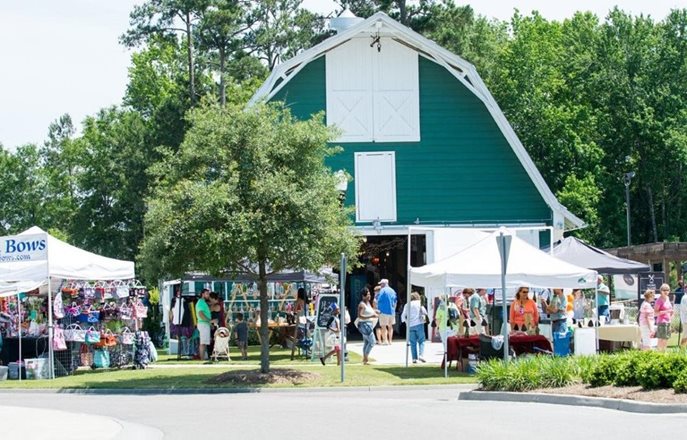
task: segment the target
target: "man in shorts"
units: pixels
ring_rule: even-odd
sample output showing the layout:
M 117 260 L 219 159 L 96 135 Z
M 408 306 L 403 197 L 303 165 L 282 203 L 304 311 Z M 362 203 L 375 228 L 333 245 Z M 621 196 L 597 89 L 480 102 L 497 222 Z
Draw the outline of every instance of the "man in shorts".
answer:
M 210 293 L 210 289 L 203 289 L 200 294 L 200 298 L 196 304 L 196 309 L 197 327 L 199 334 L 199 356 L 201 360 L 205 360 L 208 347 L 211 339 L 210 335 L 211 331 L 210 327 L 211 315 L 210 307 L 207 302 L 209 299 Z
M 383 279 L 378 283 L 381 288 L 377 302 L 378 309 L 380 313 L 379 320 L 379 324 L 381 328 L 381 345 L 390 345 L 393 337 L 393 326 L 395 323 L 395 313 L 397 301 L 397 295 L 394 289 L 390 287 L 388 279 Z

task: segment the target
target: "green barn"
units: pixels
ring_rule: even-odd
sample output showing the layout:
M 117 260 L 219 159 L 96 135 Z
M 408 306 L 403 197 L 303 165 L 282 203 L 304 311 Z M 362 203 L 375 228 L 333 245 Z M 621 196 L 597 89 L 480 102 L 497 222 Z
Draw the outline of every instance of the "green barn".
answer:
M 324 110 L 327 124 L 338 127 L 341 133 L 336 142 L 344 151 L 329 161 L 332 170 L 345 170 L 352 178 L 345 189 L 345 204 L 355 207 L 355 225 L 367 239 L 365 262 L 367 268 L 359 273 L 358 284 L 388 277 L 399 288 L 404 285 L 407 271 L 407 234 L 412 233 L 411 265 L 421 265 L 444 256 L 432 251 L 438 246 L 423 228 L 491 228 L 503 225 L 520 228 L 518 233 L 536 246 L 545 246 L 562 237 L 564 231 L 583 227 L 584 223 L 559 203 L 545 182 L 473 65 L 382 13 L 378 13 L 365 20 L 350 16 L 333 19 L 331 25 L 338 33 L 277 67 L 251 100 L 284 101 L 297 117 L 305 119 Z

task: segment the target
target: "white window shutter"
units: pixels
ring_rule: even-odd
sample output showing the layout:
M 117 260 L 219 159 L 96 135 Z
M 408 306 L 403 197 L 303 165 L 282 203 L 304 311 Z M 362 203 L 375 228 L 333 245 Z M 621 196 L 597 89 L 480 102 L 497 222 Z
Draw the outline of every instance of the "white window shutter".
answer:
M 387 222 L 393 222 L 397 221 L 396 199 L 395 153 L 391 151 L 383 152 L 367 152 L 355 153 L 355 176 L 356 206 L 356 222 L 372 222 L 376 220 Z
M 418 56 L 417 52 L 389 38 L 382 38 L 381 52 L 374 51 L 373 57 L 374 75 L 374 138 L 376 142 L 420 142 L 419 89 Z
M 327 125 L 335 125 L 343 132 L 336 142 L 369 142 L 373 140 L 373 116 L 372 51 L 367 38 L 355 38 L 326 53 L 326 111 Z

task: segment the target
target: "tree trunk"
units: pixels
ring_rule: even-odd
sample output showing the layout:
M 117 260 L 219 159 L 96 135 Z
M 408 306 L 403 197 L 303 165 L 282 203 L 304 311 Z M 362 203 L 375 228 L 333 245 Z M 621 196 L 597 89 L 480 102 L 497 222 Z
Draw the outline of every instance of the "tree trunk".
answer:
M 261 373 L 269 373 L 269 346 L 268 307 L 268 300 L 266 266 L 265 258 L 260 258 L 259 263 L 259 282 L 258 280 L 260 297 L 260 319 L 261 325 L 259 330 L 261 338 Z
M 658 242 L 657 231 L 656 216 L 654 206 L 653 192 L 649 186 L 645 187 L 648 196 L 648 200 L 650 215 L 652 230 L 652 234 L 653 242 Z
M 406 1 L 404 0 L 397 0 L 396 2 L 399 9 L 400 21 L 402 25 L 408 26 L 407 20 L 408 22 L 407 12 Z
M 195 79 L 193 49 L 193 45 L 190 12 L 186 12 L 186 19 L 185 26 L 186 24 L 187 47 L 187 53 L 189 69 L 189 88 L 191 103 L 195 104 L 196 100 L 195 85 Z
M 662 193 L 661 201 L 662 217 L 662 239 L 665 240 L 669 237 L 669 223 L 666 204 L 667 194 L 666 190 L 664 185 Z
M 225 107 L 226 103 L 226 90 L 225 77 L 224 72 L 225 74 L 226 53 L 224 48 L 220 47 L 219 51 L 220 61 L 220 101 L 221 107 Z

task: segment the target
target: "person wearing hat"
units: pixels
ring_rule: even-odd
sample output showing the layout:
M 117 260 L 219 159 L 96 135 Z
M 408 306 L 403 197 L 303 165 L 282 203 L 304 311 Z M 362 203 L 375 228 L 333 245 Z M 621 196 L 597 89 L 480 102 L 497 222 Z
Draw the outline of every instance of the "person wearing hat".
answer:
M 381 329 L 381 339 L 380 344 L 385 345 L 390 345 L 393 337 L 393 326 L 395 323 L 395 313 L 397 302 L 397 295 L 394 289 L 390 287 L 388 279 L 381 279 L 379 284 L 381 288 L 377 302 L 377 306 L 380 314 L 379 318 L 379 322 Z
M 608 286 L 603 283 L 604 279 L 600 274 L 597 279 L 598 299 L 597 309 L 598 317 L 605 316 L 605 321 L 609 321 L 610 313 L 609 309 L 610 299 L 610 290 Z

